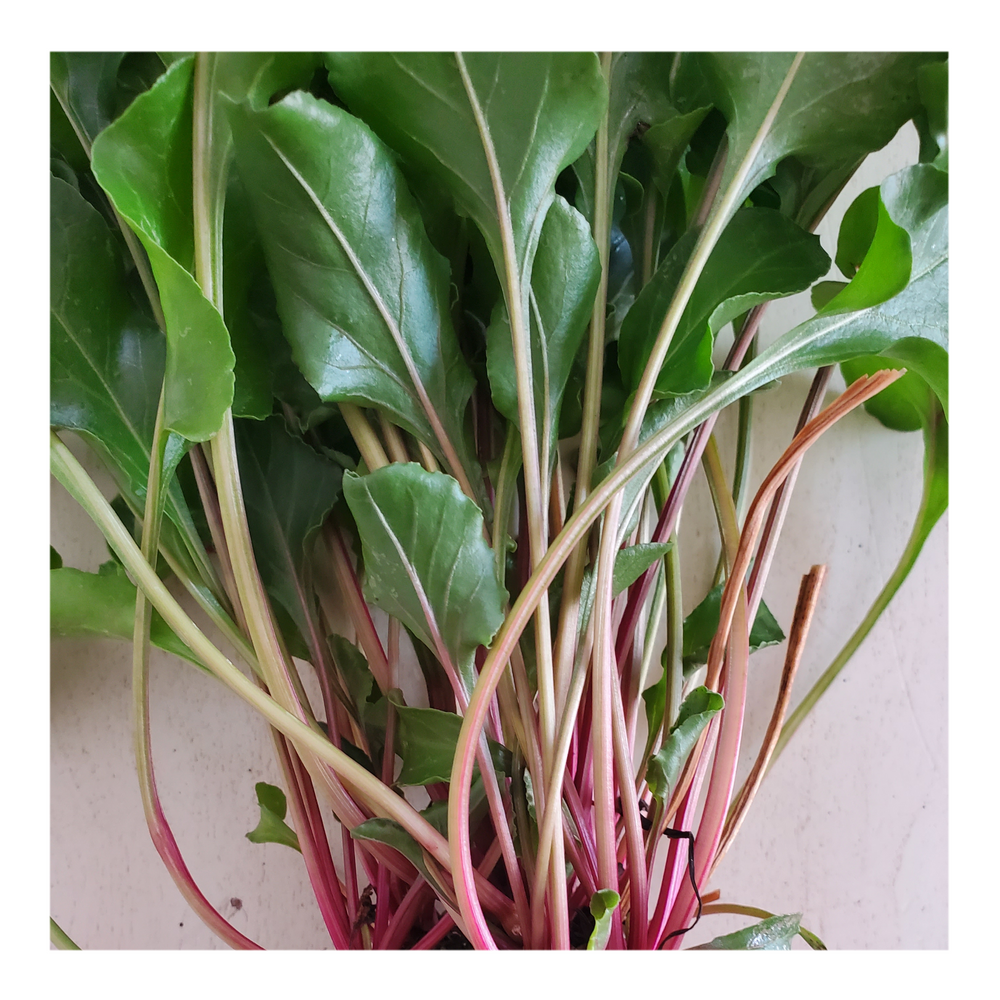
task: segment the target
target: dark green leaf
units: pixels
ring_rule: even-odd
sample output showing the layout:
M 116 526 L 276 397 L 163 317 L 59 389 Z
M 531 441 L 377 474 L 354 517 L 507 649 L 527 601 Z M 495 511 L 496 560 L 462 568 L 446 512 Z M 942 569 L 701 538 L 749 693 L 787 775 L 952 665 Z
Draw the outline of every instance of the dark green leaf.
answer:
M 671 548 L 672 542 L 663 543 L 641 543 L 621 549 L 616 555 L 614 564 L 612 589 L 614 597 L 627 589 Z
M 556 197 L 549 210 L 540 238 L 531 278 L 531 342 L 536 411 L 539 421 L 540 448 L 549 447 L 553 461 L 561 404 L 573 364 L 589 322 L 600 276 L 600 262 L 598 252 L 585 219 L 561 197 Z M 507 306 L 500 300 L 486 336 L 489 378 L 495 406 L 505 416 L 519 427 L 516 375 Z
M 682 316 L 655 387 L 659 396 L 684 394 L 708 386 L 713 372 L 712 353 L 715 335 L 725 324 L 755 305 L 804 290 L 827 272 L 830 263 L 818 240 L 773 209 L 756 208 L 739 211 L 716 244 Z M 692 229 L 676 244 L 634 304 L 623 322 L 619 342 L 619 364 L 627 386 L 634 389 L 638 384 L 698 234 Z
M 373 818 L 351 829 L 351 837 L 357 840 L 375 841 L 386 844 L 396 850 L 413 865 L 444 898 L 449 898 L 450 894 L 445 892 L 443 888 L 431 874 L 424 857 L 424 852 L 416 841 L 402 826 L 391 820 L 380 818 Z
M 117 79 L 116 110 L 115 116 L 120 115 L 132 102 L 136 97 L 150 89 L 164 72 L 166 66 L 158 54 L 150 52 L 131 52 L 125 54 L 118 68 Z
M 349 472 L 344 479 L 344 493 L 358 527 L 363 546 L 367 598 L 405 625 L 443 661 L 450 659 L 470 693 L 474 680 L 474 659 L 477 646 L 489 644 L 503 620 L 507 594 L 495 577 L 493 553 L 484 540 L 482 512 L 462 492 L 454 479 L 441 473 L 428 473 L 420 465 L 395 463 L 362 477 Z
M 470 791 L 469 826 L 470 831 L 475 831 L 488 812 L 489 807 L 483 779 L 476 769 Z M 448 802 L 446 798 L 432 803 L 421 811 L 421 815 L 446 838 L 448 834 Z
M 50 288 L 51 300 L 50 353 L 50 422 L 53 427 L 71 429 L 83 435 L 107 456 L 115 479 L 134 507 L 141 509 L 146 489 L 155 416 L 164 368 L 164 339 L 146 317 L 136 309 L 124 285 L 122 267 L 104 218 L 70 186 L 52 177 L 51 184 Z M 191 516 L 177 482 L 170 483 L 165 513 L 190 538 L 195 534 Z M 167 447 L 166 471 L 173 469 L 184 453 L 184 442 L 174 435 Z
M 720 584 L 712 589 L 684 620 L 683 631 L 683 657 L 686 668 L 696 664 L 706 664 L 708 650 L 718 628 L 722 593 L 724 585 Z M 785 639 L 785 635 L 765 603 L 761 600 L 750 634 L 750 651 L 754 652 L 761 648 L 781 643 Z
M 884 146 L 920 107 L 916 71 L 929 57 L 922 53 L 810 52 L 805 54 L 789 91 L 741 189 L 739 201 L 773 173 L 778 162 L 793 154 L 809 174 L 801 183 L 795 214 L 807 223 L 867 154 Z M 713 101 L 727 116 L 729 147 L 721 189 L 726 189 L 742 163 L 793 62 L 792 53 L 725 53 L 702 55 L 702 67 Z
M 380 746 L 384 740 L 386 721 L 386 703 L 378 697 L 379 693 L 367 661 L 361 651 L 344 637 L 334 634 L 327 637 L 330 650 L 337 668 L 343 680 L 346 691 L 353 704 L 353 712 L 371 744 Z
M 463 720 L 456 714 L 428 708 L 407 707 L 398 694 L 390 693 L 389 700 L 395 707 L 398 718 L 398 744 L 395 750 L 404 763 L 396 782 L 401 785 L 424 785 L 437 782 L 449 782 L 456 748 Z M 510 769 L 510 756 L 506 748 L 489 740 L 491 756 L 495 768 L 501 776 Z
M 587 945 L 587 950 L 604 951 L 610 935 L 613 916 L 620 902 L 620 895 L 613 890 L 603 889 L 595 892 L 591 898 L 590 911 L 595 920 L 595 925 Z
M 246 838 L 254 843 L 274 843 L 283 844 L 301 852 L 297 835 L 284 821 L 287 809 L 285 793 L 278 787 L 260 781 L 255 786 L 260 812 L 260 821 L 254 830 L 246 834 Z
M 50 545 L 50 569 L 60 569 L 63 565 L 63 561 L 61 556 L 54 547 Z
M 920 162 L 932 162 L 942 170 L 948 170 L 948 60 L 941 62 L 930 63 L 921 67 L 918 73 L 918 88 L 924 112 L 914 118 L 920 137 Z
M 72 53 L 50 53 L 50 84 L 65 113 L 87 144 L 87 151 L 99 133 L 111 123 L 116 111 L 116 89 L 118 70 L 125 53 L 72 52 Z
M 560 171 L 580 155 L 594 135 L 608 96 L 595 53 L 494 53 L 472 52 L 459 56 L 447 53 L 333 53 L 326 55 L 332 86 L 391 146 L 438 177 L 453 194 L 459 211 L 473 218 L 484 235 L 499 274 L 505 274 L 502 229 L 510 224 L 517 279 L 526 285 L 539 236 Z M 495 157 L 496 175 L 491 174 L 490 157 Z
M 50 571 L 50 634 L 56 638 L 101 637 L 133 640 L 136 599 L 136 589 L 118 563 L 112 561 L 102 565 L 100 573 L 90 573 L 70 568 L 55 568 Z M 150 632 L 151 642 L 157 647 L 182 658 L 204 669 L 200 661 L 154 610 Z
M 791 950 L 791 938 L 800 933 L 800 924 L 801 914 L 790 914 L 770 917 L 737 932 L 715 938 L 711 941 L 691 950 Z
M 285 607 L 308 645 L 311 637 L 317 634 L 315 598 L 312 589 L 309 569 L 308 544 L 339 496 L 343 471 L 329 459 L 318 454 L 303 441 L 290 435 L 281 417 L 272 417 L 265 421 L 243 420 L 236 422 L 235 429 L 240 473 L 254 553 L 262 581 L 271 596 Z
M 192 152 L 192 60 L 184 60 L 173 65 L 150 90 L 136 98 L 120 118 L 101 133 L 93 147 L 93 172 L 121 215 L 135 231 L 146 250 L 159 292 L 167 333 L 167 355 L 164 388 L 164 426 L 193 441 L 205 441 L 218 430 L 233 398 L 233 356 L 223 318 L 203 294 L 193 275 L 194 263 Z
M 248 191 L 277 298 L 279 312 L 298 367 L 323 399 L 379 407 L 441 455 L 441 446 L 431 424 L 438 421 L 460 456 L 465 455 L 464 412 L 474 384 L 450 324 L 447 265 L 428 240 L 419 213 L 388 150 L 363 123 L 337 108 L 299 91 L 261 112 L 242 105 L 231 109 L 237 164 Z
M 693 690 L 681 704 L 677 718 L 660 750 L 649 758 L 646 775 L 647 784 L 652 795 L 661 803 L 665 803 L 672 788 L 676 782 L 685 761 L 693 749 L 699 737 L 714 715 L 724 708 L 724 701 L 721 695 L 702 686 Z

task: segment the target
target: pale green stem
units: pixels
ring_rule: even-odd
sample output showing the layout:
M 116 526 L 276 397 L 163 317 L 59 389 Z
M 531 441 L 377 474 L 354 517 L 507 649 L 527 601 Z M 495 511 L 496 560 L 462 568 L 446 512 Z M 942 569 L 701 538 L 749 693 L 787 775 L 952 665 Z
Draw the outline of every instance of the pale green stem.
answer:
M 370 472 L 390 464 L 388 457 L 385 452 L 374 431 L 361 409 L 351 403 L 340 403 L 339 407 L 342 415 L 365 463 Z
M 388 788 L 363 766 L 331 744 L 325 736 L 304 723 L 262 691 L 236 668 L 205 636 L 179 605 L 142 555 L 131 536 L 81 465 L 54 432 L 50 432 L 51 472 L 97 525 L 132 577 L 167 623 L 213 673 L 279 731 L 290 739 L 301 754 L 312 754 L 331 768 L 374 813 L 397 822 L 433 857 L 446 866 L 450 863 L 449 844 L 433 826 L 400 796 Z M 477 881 L 480 895 L 494 909 L 506 915 L 511 911 L 511 904 L 494 886 Z
M 61 950 L 81 950 L 79 946 L 75 943 L 57 923 L 54 919 L 50 917 L 50 939 L 51 943 Z

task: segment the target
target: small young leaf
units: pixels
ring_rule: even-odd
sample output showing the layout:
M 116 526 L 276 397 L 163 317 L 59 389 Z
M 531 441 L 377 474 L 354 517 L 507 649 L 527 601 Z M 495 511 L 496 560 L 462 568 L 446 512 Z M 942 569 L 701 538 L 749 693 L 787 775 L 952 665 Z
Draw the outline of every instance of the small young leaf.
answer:
M 672 542 L 663 543 L 641 543 L 621 549 L 616 555 L 614 564 L 612 588 L 614 597 L 627 589 L 671 548 Z
M 685 618 L 683 628 L 683 660 L 686 668 L 707 662 L 708 649 L 718 628 L 723 586 L 721 584 L 711 590 L 692 612 Z M 781 643 L 785 639 L 785 635 L 765 603 L 761 600 L 750 634 L 750 651 Z
M 595 925 L 587 945 L 587 950 L 604 951 L 610 935 L 613 916 L 620 902 L 620 895 L 613 890 L 603 889 L 594 893 L 591 899 L 590 911 L 595 920 Z
M 791 950 L 791 938 L 800 933 L 801 914 L 789 914 L 770 917 L 739 931 L 716 938 L 690 950 Z
M 661 803 L 665 803 L 671 789 L 676 782 L 685 761 L 695 745 L 699 737 L 714 715 L 724 708 L 724 701 L 721 695 L 702 686 L 693 690 L 680 706 L 677 719 L 661 749 L 649 759 L 646 778 L 651 794 Z
M 258 782 L 255 787 L 260 811 L 260 820 L 256 828 L 246 834 L 246 838 L 255 844 L 274 843 L 283 844 L 301 852 L 297 835 L 284 821 L 287 809 L 286 796 L 280 788 L 263 782 Z

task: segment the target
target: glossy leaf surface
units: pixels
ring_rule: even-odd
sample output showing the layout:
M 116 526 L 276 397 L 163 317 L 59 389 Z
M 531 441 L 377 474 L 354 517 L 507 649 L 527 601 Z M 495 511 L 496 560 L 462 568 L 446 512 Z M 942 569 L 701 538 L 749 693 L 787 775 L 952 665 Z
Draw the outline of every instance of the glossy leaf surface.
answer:
M 720 238 L 703 271 L 672 340 L 655 389 L 659 396 L 687 393 L 707 386 L 713 373 L 712 352 L 715 335 L 725 324 L 755 305 L 804 290 L 827 272 L 830 262 L 817 237 L 808 234 L 774 209 L 756 208 L 738 212 Z M 627 387 L 637 386 L 698 234 L 691 230 L 676 244 L 631 308 L 622 325 L 619 346 L 619 362 Z
M 458 55 L 446 53 L 330 53 L 327 58 L 332 86 L 391 146 L 438 177 L 452 193 L 459 211 L 475 220 L 485 238 L 499 274 L 505 274 L 502 230 L 509 224 L 518 279 L 526 285 L 534 253 L 559 172 L 581 154 L 596 131 L 607 97 L 596 54 L 590 53 L 494 53 L 472 52 Z
M 366 596 L 373 603 L 401 621 L 433 652 L 448 655 L 471 692 L 475 651 L 479 645 L 488 645 L 502 622 L 507 594 L 495 577 L 493 552 L 484 540 L 482 514 L 473 502 L 463 495 L 455 479 L 440 473 L 429 473 L 417 464 L 393 464 L 364 476 L 346 473 L 343 490 L 361 536 L 366 576 Z
M 53 177 L 50 183 L 50 283 L 51 307 L 50 344 L 50 422 L 53 427 L 71 429 L 83 435 L 107 455 L 119 486 L 139 510 L 145 495 L 156 412 L 164 368 L 164 339 L 148 317 L 137 310 L 125 286 L 121 260 L 104 219 L 73 187 Z M 194 531 L 187 505 L 176 481 L 168 486 L 166 511 L 171 520 L 191 537 Z M 167 470 L 175 467 L 184 451 L 183 441 L 175 436 L 167 443 Z
M 111 123 L 115 115 L 117 74 L 125 53 L 74 52 L 54 53 L 50 53 L 50 79 L 53 92 L 88 149 L 99 133 Z
M 415 204 L 389 151 L 365 124 L 340 109 L 298 91 L 262 112 L 243 105 L 231 110 L 237 164 L 247 188 L 277 299 L 278 309 L 296 363 L 322 399 L 378 407 L 440 454 L 441 447 L 431 424 L 437 419 L 461 456 L 464 446 L 464 413 L 473 385 L 450 323 L 447 264 L 432 247 Z
M 92 163 L 95 175 L 121 215 L 135 231 L 147 252 L 158 289 L 166 326 L 167 342 L 164 415 L 165 427 L 195 441 L 205 441 L 217 431 L 233 397 L 233 356 L 223 318 L 203 294 L 193 275 L 194 259 L 192 192 L 192 60 L 184 60 L 174 64 L 147 93 L 140 95 L 114 124 L 105 130 L 94 144 Z

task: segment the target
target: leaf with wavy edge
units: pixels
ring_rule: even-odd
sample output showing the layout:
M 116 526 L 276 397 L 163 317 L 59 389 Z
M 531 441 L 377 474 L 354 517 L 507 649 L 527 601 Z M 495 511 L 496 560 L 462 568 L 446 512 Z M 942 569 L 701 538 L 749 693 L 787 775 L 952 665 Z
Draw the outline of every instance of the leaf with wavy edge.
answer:
M 192 58 L 175 63 L 150 90 L 136 98 L 129 108 L 94 140 L 91 163 L 96 178 L 145 247 L 159 291 L 166 326 L 167 350 L 164 386 L 164 426 L 194 441 L 205 441 L 218 430 L 233 398 L 234 358 L 225 324 L 215 307 L 206 299 L 193 275 L 194 255 L 192 194 Z
M 477 647 L 489 644 L 503 621 L 507 593 L 496 579 L 493 553 L 484 540 L 482 513 L 462 492 L 454 479 L 441 473 L 428 473 L 420 465 L 395 463 L 364 476 L 346 473 L 343 485 L 344 495 L 357 524 L 364 553 L 366 596 L 371 602 L 398 619 L 460 677 L 469 694 L 475 681 L 474 662 Z

